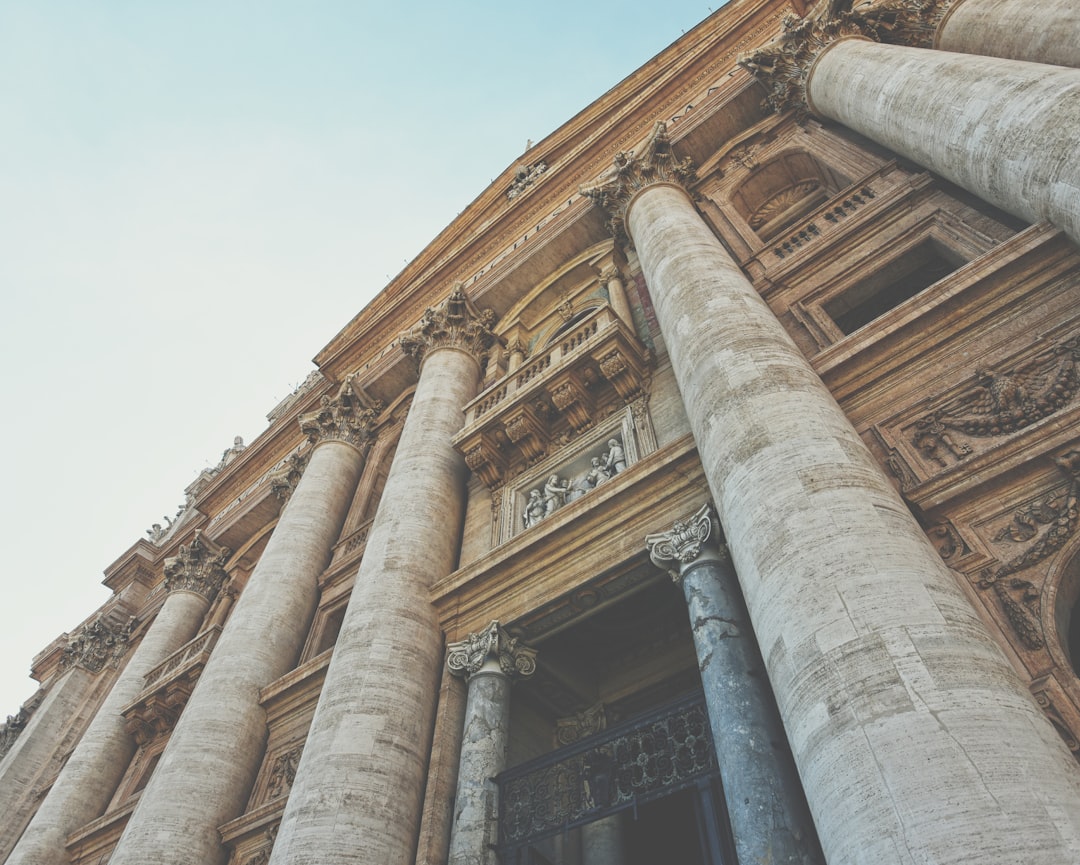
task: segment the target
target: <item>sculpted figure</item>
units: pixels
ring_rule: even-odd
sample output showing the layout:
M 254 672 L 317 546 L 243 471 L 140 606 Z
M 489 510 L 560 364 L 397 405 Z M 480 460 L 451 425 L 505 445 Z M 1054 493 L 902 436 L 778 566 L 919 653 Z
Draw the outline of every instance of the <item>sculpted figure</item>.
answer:
M 624 470 L 626 466 L 624 451 L 618 440 L 613 438 L 608 441 L 608 451 L 604 457 L 603 466 L 609 473 L 609 477 Z
M 535 489 L 531 491 L 523 513 L 523 522 L 525 528 L 529 528 L 541 521 L 546 515 L 546 509 L 544 501 L 541 496 L 540 490 Z
M 544 492 L 545 516 L 549 516 L 566 502 L 566 497 L 569 493 L 571 488 L 569 481 L 561 482 L 558 476 L 553 473 L 545 485 Z
M 598 486 L 611 477 L 611 473 L 602 465 L 599 457 L 593 457 L 591 460 L 591 468 L 587 474 L 585 480 L 594 488 Z

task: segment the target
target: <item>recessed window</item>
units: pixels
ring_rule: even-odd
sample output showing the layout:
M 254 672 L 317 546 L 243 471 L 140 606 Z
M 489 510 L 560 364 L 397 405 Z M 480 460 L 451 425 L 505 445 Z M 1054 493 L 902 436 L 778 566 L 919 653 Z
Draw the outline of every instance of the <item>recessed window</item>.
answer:
M 780 156 L 756 170 L 734 193 L 733 203 L 760 239 L 768 240 L 801 220 L 819 207 L 840 189 L 848 185 L 848 181 L 804 151 L 791 151 Z
M 928 239 L 896 259 L 868 278 L 857 283 L 823 304 L 825 311 L 845 335 L 850 334 L 932 285 L 966 262 L 963 258 L 935 240 Z

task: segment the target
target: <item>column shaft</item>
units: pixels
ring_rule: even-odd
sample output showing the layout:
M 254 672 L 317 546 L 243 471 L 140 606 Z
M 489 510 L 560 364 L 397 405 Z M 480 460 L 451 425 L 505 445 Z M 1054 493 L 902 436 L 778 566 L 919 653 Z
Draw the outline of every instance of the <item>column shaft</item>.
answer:
M 186 590 L 171 593 L 118 678 L 11 855 L 6 865 L 55 865 L 70 861 L 65 846 L 67 835 L 103 814 L 136 749 L 133 737 L 125 731 L 121 710 L 134 700 L 143 688 L 146 674 L 196 634 L 210 603 L 204 596 Z
M 392 865 L 411 863 L 415 850 L 442 653 L 442 641 L 437 618 L 428 598 L 430 584 L 456 568 L 464 508 L 466 465 L 449 442 L 463 424 L 462 408 L 475 394 L 480 376 L 477 358 L 455 347 L 432 349 L 423 361 L 421 374 L 377 511 L 271 858 L 273 865 L 344 865 L 360 861 Z
M 949 572 L 820 379 L 740 270 L 697 214 L 684 190 L 668 182 L 642 189 L 630 202 L 626 225 L 637 249 L 679 386 L 826 857 L 830 863 L 994 862 L 1059 863 L 1072 860 L 1080 846 L 1080 777 L 1070 755 L 1031 699 Z
M 463 728 L 467 701 L 467 690 L 464 682 L 444 668 L 427 777 L 419 842 L 416 860 L 417 865 L 443 865 L 447 861 L 452 821 L 452 804 L 456 792 L 461 745 L 461 732 Z
M 1031 222 L 1046 220 L 1063 229 L 1075 241 L 1080 242 L 1080 152 L 1075 145 L 1080 133 L 1080 70 L 1009 60 L 879 44 L 861 39 L 839 39 L 819 56 L 807 81 L 808 102 L 816 115 L 835 120 L 945 177 L 1000 208 Z
M 1040 0 L 1036 3 L 1025 0 L 957 0 L 939 27 L 934 46 L 945 51 L 993 56 L 1056 65 L 1080 67 L 1080 5 L 1074 0 Z
M 510 680 L 501 670 L 498 661 L 489 659 L 479 671 L 470 677 L 460 759 L 460 765 L 448 862 L 452 865 L 499 865 L 493 846 L 497 840 L 492 818 L 497 814 L 497 787 L 491 779 L 505 768 L 510 714 Z
M 110 861 L 112 865 L 179 865 L 224 863 L 226 856 L 217 827 L 242 812 L 264 750 L 267 722 L 258 700 L 259 690 L 294 668 L 314 614 L 318 595 L 317 580 L 339 535 L 363 465 L 363 458 L 355 446 L 331 439 L 316 446 L 305 470 L 235 608 Z

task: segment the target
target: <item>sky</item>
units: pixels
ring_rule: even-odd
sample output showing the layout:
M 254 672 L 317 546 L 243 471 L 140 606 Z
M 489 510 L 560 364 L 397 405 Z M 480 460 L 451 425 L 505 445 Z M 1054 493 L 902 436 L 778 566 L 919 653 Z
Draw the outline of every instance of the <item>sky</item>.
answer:
M 102 571 L 183 502 L 183 489 L 240 435 L 250 443 L 266 426 L 265 415 L 312 371 L 311 358 L 415 255 L 533 141 L 542 139 L 713 11 L 699 0 L 669 0 L 663 5 L 627 2 L 463 3 L 277 2 L 102 0 L 97 3 L 0 1 L 0 349 L 6 486 L 0 513 L 0 548 L 4 553 L 0 617 L 0 721 L 34 693 L 30 659 L 61 633 L 72 630 L 108 598 Z

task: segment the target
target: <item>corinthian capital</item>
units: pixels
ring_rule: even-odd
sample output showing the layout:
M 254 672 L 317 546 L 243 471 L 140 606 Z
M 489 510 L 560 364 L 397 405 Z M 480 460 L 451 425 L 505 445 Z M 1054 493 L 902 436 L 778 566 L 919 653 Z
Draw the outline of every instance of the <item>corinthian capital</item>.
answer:
M 104 615 L 99 615 L 94 621 L 86 625 L 69 640 L 69 644 L 63 651 L 59 664 L 61 671 L 77 665 L 95 673 L 101 670 L 108 664 L 116 665 L 127 650 L 130 635 L 135 625 L 134 617 L 121 621 L 114 620 Z
M 654 184 L 675 184 L 686 187 L 695 181 L 695 170 L 689 158 L 679 160 L 674 155 L 665 122 L 659 121 L 656 125 L 643 153 L 636 156 L 634 151 L 620 151 L 615 155 L 613 169 L 596 185 L 579 187 L 580 193 L 589 198 L 607 213 L 609 229 L 615 237 L 623 241 L 628 240 L 625 228 L 626 208 L 636 192 Z
M 492 621 L 482 632 L 468 635 L 463 641 L 449 644 L 447 664 L 449 671 L 453 674 L 467 679 L 479 671 L 488 660 L 497 660 L 503 674 L 510 677 L 526 678 L 532 675 L 536 668 L 536 650 L 523 645 L 518 639 L 510 636 L 497 621 Z
M 197 531 L 189 544 L 180 546 L 176 556 L 166 560 L 164 567 L 165 584 L 167 591 L 185 590 L 199 594 L 212 601 L 227 577 L 224 567 L 231 553 L 230 548 L 217 545 L 204 536 L 201 531 Z
M 653 563 L 667 571 L 676 583 L 682 579 L 682 569 L 695 561 L 701 556 L 703 549 L 710 541 L 715 550 L 723 554 L 725 550 L 719 528 L 713 516 L 709 505 L 705 504 L 690 518 L 675 521 L 671 530 L 647 535 L 645 541 Z
M 496 339 L 491 330 L 495 320 L 495 314 L 489 310 L 478 310 L 466 296 L 462 285 L 458 282 L 447 299 L 436 308 L 427 308 L 419 324 L 401 336 L 400 343 L 403 350 L 419 364 L 428 353 L 438 348 L 451 347 L 462 349 L 472 354 L 480 363 Z
M 871 5 L 860 7 L 854 15 L 875 31 L 881 42 L 925 48 L 933 48 L 937 31 L 951 8 L 956 4 L 956 0 L 878 0 Z
M 842 37 L 860 37 L 877 41 L 876 29 L 873 23 L 850 11 L 852 0 L 819 0 L 811 14 L 802 19 L 789 15 L 783 21 L 781 34 L 761 49 L 739 57 L 737 62 L 757 78 L 767 89 L 766 103 L 778 114 L 791 108 L 803 113 L 808 109 L 807 84 L 810 70 L 819 55 Z
M 334 396 L 323 395 L 320 400 L 320 406 L 317 410 L 300 417 L 299 422 L 302 430 L 313 444 L 325 440 L 344 441 L 364 452 L 370 443 L 380 407 L 378 402 L 368 397 L 355 381 L 353 375 L 348 375 Z

